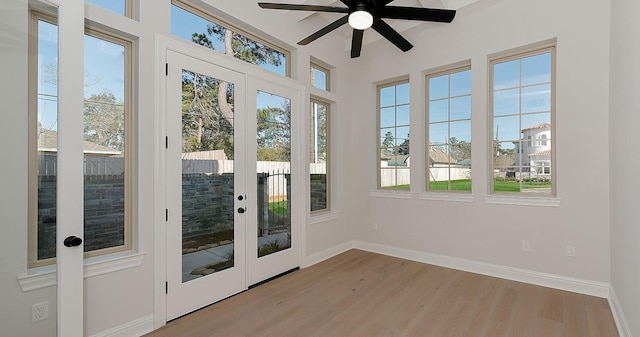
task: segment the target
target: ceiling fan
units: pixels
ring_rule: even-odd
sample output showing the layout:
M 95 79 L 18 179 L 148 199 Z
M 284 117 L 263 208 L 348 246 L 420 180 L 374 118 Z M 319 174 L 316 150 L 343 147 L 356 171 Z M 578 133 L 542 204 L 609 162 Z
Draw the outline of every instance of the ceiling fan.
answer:
M 394 0 L 339 0 L 348 8 L 342 7 L 325 6 L 315 5 L 289 4 L 258 2 L 260 8 L 273 9 L 325 12 L 344 13 L 348 14 L 344 16 L 298 42 L 299 45 L 306 45 L 347 23 L 353 28 L 351 51 L 351 58 L 359 57 L 361 52 L 364 30 L 371 27 L 404 52 L 409 50 L 414 46 L 386 23 L 381 19 L 399 19 L 450 23 L 455 18 L 456 10 L 410 7 L 386 6 Z

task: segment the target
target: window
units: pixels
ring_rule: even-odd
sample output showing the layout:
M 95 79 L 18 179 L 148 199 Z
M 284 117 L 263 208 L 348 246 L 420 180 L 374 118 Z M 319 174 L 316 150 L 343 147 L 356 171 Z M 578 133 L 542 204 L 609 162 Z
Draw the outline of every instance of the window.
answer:
M 100 32 L 87 29 L 84 42 L 85 73 L 84 114 L 77 117 L 84 121 L 84 248 L 86 257 L 127 250 L 131 248 L 131 198 L 132 194 L 131 129 L 131 82 L 132 46 L 130 42 Z M 38 56 L 31 64 L 35 74 L 32 96 L 31 120 L 30 165 L 29 263 L 31 267 L 55 263 L 56 250 L 57 174 L 58 129 L 57 124 L 57 84 L 58 30 L 54 18 L 33 14 L 36 30 L 30 48 L 37 49 L 30 54 Z
M 378 188 L 385 189 L 397 189 L 406 190 L 410 189 L 410 125 L 409 85 L 407 81 L 378 86 L 378 121 L 379 125 L 378 154 L 379 171 L 378 178 Z
M 85 2 L 91 3 L 104 8 L 110 10 L 123 16 L 132 17 L 131 4 L 132 0 L 85 0 Z
M 552 146 L 554 131 L 552 122 L 554 118 L 554 71 L 555 47 L 552 46 L 492 60 L 490 61 L 492 130 L 492 192 L 517 192 L 532 195 L 554 195 L 553 169 L 554 153 Z
M 427 172 L 427 190 L 464 191 L 471 192 L 471 71 L 469 66 L 427 76 L 428 98 L 427 110 L 428 116 L 428 138 L 426 162 Z
M 171 34 L 223 53 L 231 54 L 236 58 L 259 66 L 265 69 L 285 76 L 289 76 L 289 52 L 247 34 L 216 19 L 204 12 L 181 1 L 173 1 L 171 8 Z
M 315 64 L 311 62 L 310 73 L 310 81 L 312 86 L 322 90 L 329 91 L 329 74 L 330 74 L 329 70 Z
M 329 115 L 330 108 L 329 104 L 316 100 L 311 100 L 310 161 L 310 208 L 311 212 L 326 211 L 330 210 L 330 195 L 329 152 Z

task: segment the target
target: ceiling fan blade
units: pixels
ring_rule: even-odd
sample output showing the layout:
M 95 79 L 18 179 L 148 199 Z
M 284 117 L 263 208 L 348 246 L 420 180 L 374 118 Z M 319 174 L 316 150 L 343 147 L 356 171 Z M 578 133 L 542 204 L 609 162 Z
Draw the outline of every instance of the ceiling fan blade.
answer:
M 400 49 L 405 52 L 413 48 L 413 45 L 399 34 L 399 33 L 386 23 L 379 18 L 374 18 L 372 28 L 375 30 Z
M 300 45 L 306 45 L 311 42 L 317 39 L 338 28 L 348 22 L 348 14 L 321 29 L 302 40 L 297 43 Z
M 356 58 L 360 56 L 362 47 L 363 38 L 364 30 L 353 29 L 352 43 L 351 50 L 351 58 Z
M 410 20 L 428 21 L 449 23 L 452 22 L 455 16 L 456 12 L 455 10 L 441 9 L 408 7 L 386 6 L 378 12 L 381 18 L 399 19 Z
M 382 8 L 393 1 L 394 0 L 373 0 L 374 7 L 377 9 L 381 9 Z
M 345 13 L 349 13 L 349 8 L 339 7 L 324 6 L 312 5 L 285 4 L 279 3 L 271 3 L 259 2 L 258 4 L 261 8 L 270 9 L 294 10 L 307 11 L 330 12 Z

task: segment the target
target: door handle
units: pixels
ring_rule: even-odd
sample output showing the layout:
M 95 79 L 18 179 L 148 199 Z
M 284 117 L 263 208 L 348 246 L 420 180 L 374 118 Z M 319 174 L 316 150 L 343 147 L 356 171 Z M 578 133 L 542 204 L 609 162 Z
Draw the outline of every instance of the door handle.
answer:
M 246 212 L 246 207 L 241 207 L 237 209 L 238 213 L 242 214 Z
M 83 242 L 81 238 L 74 236 L 70 236 L 66 238 L 65 239 L 63 243 L 65 247 L 74 247 L 78 246 Z

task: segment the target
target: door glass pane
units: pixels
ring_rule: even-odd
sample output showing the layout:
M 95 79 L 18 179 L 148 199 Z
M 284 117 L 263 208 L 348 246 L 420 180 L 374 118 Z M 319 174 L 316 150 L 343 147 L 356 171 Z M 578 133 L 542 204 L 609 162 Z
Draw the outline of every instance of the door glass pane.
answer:
M 125 151 L 125 110 L 125 46 L 85 34 L 85 71 L 84 114 L 83 118 L 84 130 L 84 248 L 86 252 L 125 245 L 125 206 L 127 199 L 125 191 L 125 159 L 127 155 Z
M 37 44 L 38 56 L 37 74 L 38 80 L 37 103 L 37 203 L 37 256 L 35 260 L 44 260 L 56 257 L 56 225 L 57 203 L 57 118 L 58 114 L 57 87 L 58 26 L 38 19 L 38 40 Z
M 260 257 L 286 249 L 291 247 L 291 180 L 290 170 L 291 148 L 291 103 L 290 99 L 271 94 L 266 92 L 257 91 L 257 201 L 258 257 Z
M 223 270 L 234 266 L 234 113 L 233 107 L 234 95 L 234 84 L 183 69 L 182 76 L 182 247 L 182 281 L 185 282 Z

